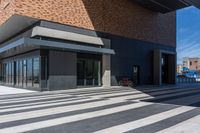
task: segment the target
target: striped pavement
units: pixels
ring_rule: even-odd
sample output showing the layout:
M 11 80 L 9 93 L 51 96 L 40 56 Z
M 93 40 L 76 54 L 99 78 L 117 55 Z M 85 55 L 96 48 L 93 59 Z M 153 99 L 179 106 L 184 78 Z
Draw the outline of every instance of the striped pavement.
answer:
M 103 88 L 92 88 L 69 90 L 50 92 L 40 92 L 21 94 L 0 96 L 0 133 L 20 133 L 24 132 L 35 133 L 111 133 L 189 133 L 200 133 L 200 86 L 178 85 L 176 86 L 170 86 L 156 87 L 148 86 L 138 87 L 134 89 L 132 88 L 121 87 Z

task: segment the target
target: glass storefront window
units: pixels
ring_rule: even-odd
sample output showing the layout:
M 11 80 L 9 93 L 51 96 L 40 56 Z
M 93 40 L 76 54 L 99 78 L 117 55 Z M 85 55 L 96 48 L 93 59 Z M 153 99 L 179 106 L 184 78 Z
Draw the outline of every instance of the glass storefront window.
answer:
M 0 83 L 3 84 L 11 86 L 21 87 L 28 88 L 40 88 L 41 72 L 41 62 L 40 64 L 41 58 L 39 57 L 33 57 L 35 58 L 20 59 L 7 62 L 4 62 L 0 63 Z M 43 73 L 46 74 L 46 73 L 47 72 Z M 45 86 L 45 84 L 42 85 Z
M 33 87 L 37 87 L 38 89 L 39 85 L 40 77 L 39 78 L 40 68 L 39 58 L 34 58 L 33 61 Z
M 16 61 L 16 75 L 15 79 L 16 77 L 16 81 L 15 85 L 18 86 L 19 86 L 19 63 L 18 65 L 19 61 Z
M 3 75 L 3 84 L 6 83 L 6 65 L 7 64 L 3 63 L 3 69 L 2 67 Z
M 14 85 L 14 62 L 5 62 L 7 63 L 2 63 L 0 66 L 1 66 L 0 71 L 1 71 L 0 74 L 0 79 L 1 83 L 5 83 L 7 85 Z
M 23 63 L 22 65 L 23 61 L 21 60 L 17 60 L 16 62 L 15 69 L 16 73 L 15 78 L 16 83 L 15 84 L 16 86 L 21 87 L 23 86 L 23 66 L 22 68 Z
M 0 83 L 3 83 L 3 65 L 4 64 L 0 63 Z
M 9 61 L 8 66 L 8 84 L 11 85 L 11 63 Z
M 18 60 L 17 63 L 18 68 L 16 69 L 17 73 L 16 78 L 18 78 L 17 83 L 18 86 L 21 87 L 22 87 L 23 83 L 22 85 L 23 81 L 22 83 L 23 79 L 23 72 L 22 61 L 20 60 Z
M 100 61 L 95 61 L 94 64 L 94 74 L 93 72 L 94 76 L 93 74 L 94 78 L 94 83 L 93 84 L 97 86 L 100 86 L 101 84 L 101 80 L 100 82 L 101 78 L 101 74 L 100 71 L 101 73 L 100 67 L 101 63 L 100 65 Z
M 28 59 L 27 62 L 27 87 L 33 87 L 33 81 L 32 83 L 33 79 L 33 67 L 32 66 L 33 62 L 32 58 L 30 59 Z
M 14 75 L 15 77 L 14 72 L 14 62 L 11 62 L 11 85 L 14 85 L 15 84 L 15 80 L 13 79 L 15 78 Z
M 9 76 L 8 71 L 9 73 L 9 66 L 7 62 L 6 65 L 6 84 L 10 83 L 9 82 Z
M 23 78 L 22 83 L 24 88 L 25 87 L 27 86 L 27 67 L 26 60 L 23 60 L 22 64 L 23 62 L 22 66 L 23 74 L 22 73 L 23 77 L 22 75 Z
M 8 62 L 4 62 L 0 64 L 0 83 L 7 85 L 18 86 L 16 87 L 33 88 L 39 88 L 40 86 L 40 58 L 38 57 L 34 57 L 36 58 L 31 58 L 12 61 Z
M 23 86 L 23 66 L 22 61 L 19 61 L 19 86 Z

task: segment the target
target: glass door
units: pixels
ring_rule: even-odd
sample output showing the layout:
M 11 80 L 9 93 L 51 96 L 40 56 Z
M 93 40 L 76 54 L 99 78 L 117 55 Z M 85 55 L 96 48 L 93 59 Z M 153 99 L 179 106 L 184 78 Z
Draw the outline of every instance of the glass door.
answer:
M 162 71 L 162 83 L 167 84 L 168 82 L 168 55 L 164 54 L 162 56 L 161 63 L 162 67 L 161 65 L 162 69 L 161 68 Z
M 78 60 L 77 63 L 77 85 L 80 86 L 84 86 L 86 84 L 85 79 L 85 74 L 86 76 L 85 72 L 86 74 L 85 69 L 85 61 L 83 60 Z
M 100 63 L 101 64 L 99 60 L 85 59 L 78 59 L 77 64 L 77 85 L 80 86 L 100 86 L 101 84 L 101 67 Z
M 140 82 L 139 78 L 140 80 L 140 74 L 139 76 L 140 72 L 140 67 L 135 65 L 133 68 L 133 81 L 134 85 L 138 85 Z

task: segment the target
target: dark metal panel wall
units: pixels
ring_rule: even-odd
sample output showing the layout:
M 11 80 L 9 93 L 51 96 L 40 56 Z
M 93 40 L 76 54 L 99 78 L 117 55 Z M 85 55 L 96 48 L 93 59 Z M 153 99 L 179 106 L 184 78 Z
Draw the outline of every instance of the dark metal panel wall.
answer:
M 112 49 L 114 49 L 116 53 L 115 55 L 112 55 L 111 62 L 111 70 L 112 76 L 120 77 L 122 76 L 126 76 L 133 77 L 133 66 L 136 65 L 140 67 L 140 83 L 143 84 L 153 84 L 154 72 L 153 68 L 154 68 L 153 58 L 154 54 L 154 50 L 158 49 L 165 50 L 169 51 L 176 52 L 176 48 L 157 44 L 139 41 L 131 39 L 116 37 L 113 36 L 112 41 Z
M 71 52 L 67 52 L 50 50 L 49 59 L 49 75 L 76 75 L 76 53 Z

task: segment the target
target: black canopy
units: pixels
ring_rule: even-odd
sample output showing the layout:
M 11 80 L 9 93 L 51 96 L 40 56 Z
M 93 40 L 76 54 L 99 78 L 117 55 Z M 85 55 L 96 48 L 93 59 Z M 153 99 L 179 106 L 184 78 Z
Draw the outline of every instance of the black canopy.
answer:
M 158 12 L 165 13 L 177 10 L 183 8 L 190 6 L 195 6 L 199 8 L 200 8 L 200 0 L 135 0 L 136 2 L 145 7 L 151 10 Z

